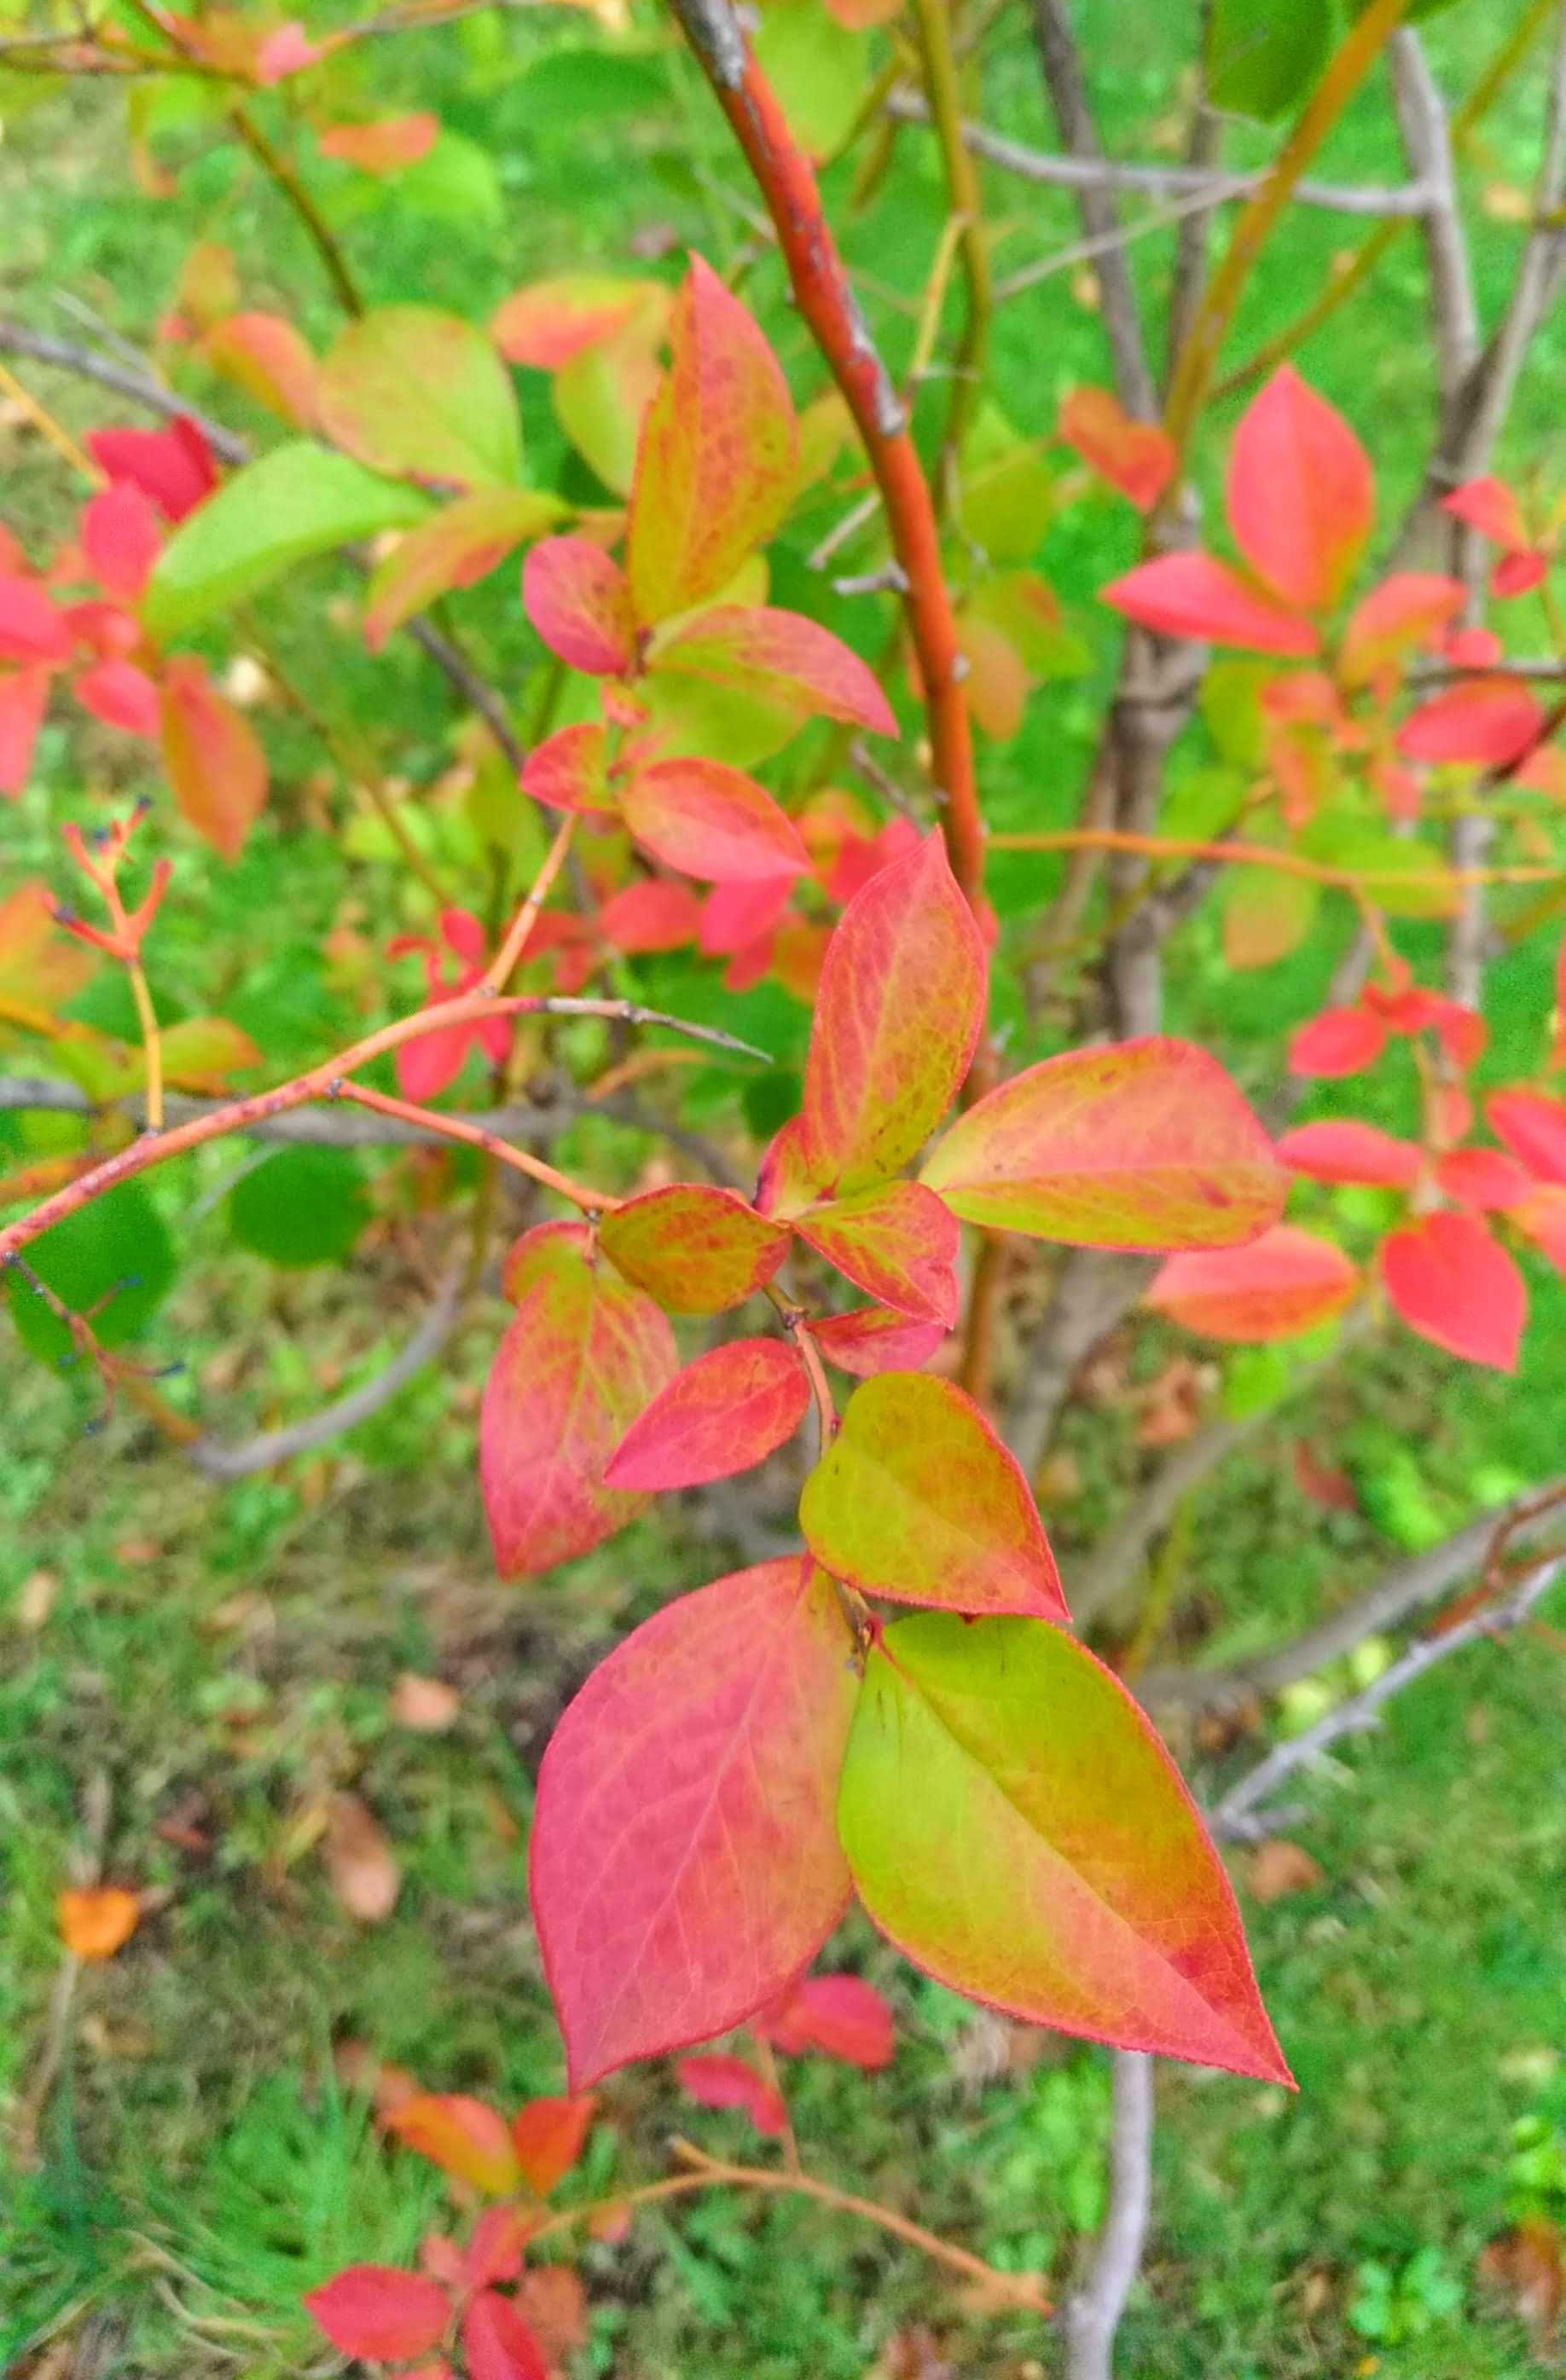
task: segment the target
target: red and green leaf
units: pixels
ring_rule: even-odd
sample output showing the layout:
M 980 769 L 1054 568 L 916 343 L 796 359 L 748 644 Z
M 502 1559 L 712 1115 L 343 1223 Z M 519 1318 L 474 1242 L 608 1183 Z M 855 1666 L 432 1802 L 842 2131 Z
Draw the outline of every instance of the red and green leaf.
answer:
M 956 1320 L 958 1301 L 956 1266 L 961 1236 L 956 1219 L 935 1194 L 916 1182 L 892 1181 L 858 1193 L 840 1202 L 809 1209 L 795 1224 L 799 1236 L 838 1271 L 882 1305 L 919 1321 L 949 1330 Z
M 540 2096 L 524 2104 L 512 2121 L 511 2137 L 524 2183 L 539 2197 L 547 2196 L 580 2158 L 597 2108 L 597 2100 L 589 2094 L 572 2096 Z
M 549 538 L 532 548 L 525 559 L 522 577 L 523 604 L 530 622 L 550 650 L 571 667 L 593 674 L 625 676 L 636 671 L 638 646 L 627 582 L 618 564 L 600 547 L 580 537 Z
M 651 330 L 662 331 L 672 309 L 669 294 L 660 283 L 623 279 L 605 274 L 583 273 L 560 276 L 519 288 L 501 303 L 491 322 L 491 335 L 504 356 L 513 363 L 547 371 L 558 371 L 582 351 L 601 345 L 633 322 L 645 320 Z
M 1101 477 L 1117 489 L 1141 512 L 1150 512 L 1178 469 L 1178 455 L 1171 441 L 1159 424 L 1135 419 L 1109 388 L 1086 385 L 1069 392 L 1062 402 L 1058 420 L 1059 435 Z
M 384 2127 L 407 2146 L 487 2195 L 499 2196 L 514 2190 L 521 2177 L 521 2168 L 506 2123 L 495 2110 L 476 2098 L 463 2095 L 416 2094 L 389 2109 L 382 2119 Z
M 783 1261 L 788 1247 L 787 1229 L 762 1217 L 733 1190 L 702 1184 L 678 1184 L 629 1199 L 603 1218 L 600 1243 L 622 1273 L 674 1314 L 717 1314 L 765 1287 Z
M 806 872 L 809 860 L 794 824 L 767 792 L 741 771 L 712 759 L 684 758 L 658 761 L 632 772 L 621 787 L 620 808 L 627 829 L 642 847 L 669 867 L 707 882 L 771 882 L 783 874 Z
M 346 326 L 320 364 L 316 385 L 317 416 L 327 435 L 358 460 L 379 471 L 413 478 L 421 484 L 464 490 L 516 484 L 521 472 L 521 432 L 513 384 L 488 338 L 462 318 L 416 304 L 376 308 Z
M 518 544 L 548 528 L 560 515 L 560 503 L 551 495 L 517 488 L 492 488 L 458 499 L 401 537 L 394 552 L 376 570 L 366 593 L 365 635 L 369 650 L 378 652 L 394 628 L 445 593 L 474 585 L 497 567 Z
M 560 728 L 531 749 L 524 763 L 519 781 L 523 791 L 531 798 L 559 809 L 606 820 L 616 816 L 616 797 L 608 779 L 609 744 L 607 729 L 594 721 Z
M 212 327 L 201 341 L 201 353 L 212 370 L 291 427 L 308 431 L 315 425 L 317 359 L 299 331 L 283 317 L 261 311 L 248 311 L 230 315 Z
M 682 673 L 715 682 L 750 698 L 781 705 L 803 717 L 821 716 L 891 736 L 898 733 L 895 718 L 875 676 L 859 658 L 827 629 L 807 617 L 781 609 L 724 605 L 699 613 L 658 638 L 649 656 L 649 668 L 661 673 Z
M 1366 684 L 1386 667 L 1402 662 L 1413 650 L 1433 642 L 1461 614 L 1468 600 L 1468 589 L 1456 578 L 1426 573 L 1395 573 L 1358 603 L 1349 619 L 1338 657 L 1338 674 L 1346 686 Z
M 941 1325 L 913 1320 L 903 1314 L 876 1305 L 811 1321 L 809 1328 L 811 1337 L 828 1362 L 856 1378 L 867 1378 L 890 1370 L 917 1370 L 928 1361 L 947 1333 Z
M 810 1403 L 809 1381 L 796 1349 L 779 1339 L 750 1339 L 725 1342 L 682 1369 L 632 1426 L 608 1464 L 604 1478 L 613 1487 L 651 1492 L 677 1489 L 739 1474 L 761 1463 L 795 1433 Z
M 265 799 L 268 783 L 265 757 L 252 729 L 239 712 L 212 686 L 204 663 L 194 655 L 177 654 L 167 660 L 163 675 L 161 729 L 164 764 L 181 815 L 228 861 L 237 860 Z

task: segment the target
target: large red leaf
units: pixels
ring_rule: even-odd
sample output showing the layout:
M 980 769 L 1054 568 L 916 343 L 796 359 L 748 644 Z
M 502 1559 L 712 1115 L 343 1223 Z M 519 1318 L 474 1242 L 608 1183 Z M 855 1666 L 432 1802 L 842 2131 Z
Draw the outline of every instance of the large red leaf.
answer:
M 1411 713 L 1398 732 L 1397 747 L 1408 758 L 1425 762 L 1506 767 L 1537 745 L 1545 728 L 1544 714 L 1529 688 L 1512 678 L 1488 677 L 1464 681 L 1438 695 Z
M 1380 1270 L 1389 1298 L 1402 1319 L 1421 1336 L 1455 1355 L 1513 1372 L 1526 1312 L 1526 1290 L 1517 1266 L 1475 1216 L 1441 1210 L 1390 1234 L 1379 1249 Z
M 305 2307 L 335 2348 L 346 2356 L 374 2362 L 405 2360 L 429 2351 L 443 2339 L 451 2313 L 444 2292 L 425 2277 L 386 2266 L 365 2265 L 346 2268 L 304 2297 Z
M 1331 1318 L 1353 1301 L 1361 1284 L 1357 1269 L 1337 1245 L 1300 1228 L 1280 1223 L 1244 1247 L 1175 1255 L 1162 1268 L 1147 1293 L 1146 1302 L 1196 1334 L 1236 1342 L 1263 1342 L 1294 1335 Z
M 463 2095 L 417 2094 L 388 2110 L 382 2119 L 384 2128 L 411 2148 L 445 2171 L 467 2181 L 488 2195 L 501 2195 L 515 2189 L 522 2172 L 505 2121 L 495 2110 L 476 2098 Z
M 603 1219 L 601 1243 L 622 1272 L 674 1313 L 715 1314 L 740 1303 L 772 1279 L 787 1251 L 788 1234 L 785 1228 L 760 1216 L 734 1191 L 702 1184 L 676 1184 L 627 1200 Z
M 1337 674 L 1345 685 L 1362 685 L 1389 664 L 1398 662 L 1417 647 L 1430 642 L 1461 613 L 1468 600 L 1468 590 L 1459 579 L 1428 573 L 1395 573 L 1362 600 L 1349 618 L 1339 654 Z
M 705 611 L 679 625 L 656 642 L 648 660 L 650 669 L 683 673 L 715 681 L 750 698 L 783 705 L 803 717 L 822 716 L 891 736 L 898 733 L 895 717 L 874 674 L 845 644 L 813 620 L 784 610 L 725 605 Z
M 1253 1238 L 1280 1214 L 1288 1186 L 1265 1134 L 1223 1069 L 1204 1050 L 1178 1040 L 1153 1038 L 1062 1054 L 1022 1072 L 970 1109 L 935 1148 L 920 1176 L 964 1220 L 1084 1245 L 1151 1250 L 1228 1246 Z
M 825 1569 L 867 1594 L 967 1613 L 1025 1613 L 1062 1621 L 1069 1619 L 1053 1558 L 1025 1476 L 977 1404 L 953 1384 L 927 1374 L 887 1372 L 864 1382 L 850 1399 L 840 1431 L 805 1483 L 799 1518 L 807 1543 Z
M 637 646 L 628 585 L 619 565 L 600 547 L 579 536 L 546 539 L 529 549 L 522 571 L 523 603 L 530 623 L 552 652 L 572 668 L 594 674 L 626 675 L 636 668 Z
M 793 823 L 768 793 L 740 770 L 705 758 L 682 758 L 658 761 L 631 774 L 621 789 L 621 808 L 627 829 L 641 845 L 670 867 L 708 882 L 771 882 L 785 872 L 803 873 L 809 861 Z
M 605 1481 L 613 1487 L 654 1492 L 676 1489 L 738 1474 L 759 1463 L 795 1434 L 811 1401 L 807 1378 L 796 1349 L 779 1339 L 747 1339 L 719 1345 L 682 1370 L 632 1426 L 606 1467 Z
M 1492 1130 L 1524 1167 L 1542 1183 L 1566 1184 L 1566 1101 L 1526 1089 L 1495 1092 L 1486 1101 L 1486 1117 Z
M 1059 433 L 1092 468 L 1122 492 L 1140 512 L 1151 511 L 1178 468 L 1178 456 L 1172 443 L 1160 426 L 1134 419 L 1109 388 L 1089 385 L 1071 390 L 1062 401 L 1058 418 Z
M 68 660 L 72 645 L 67 624 L 39 583 L 17 575 L 0 572 L 0 662 L 55 665 Z
M 598 2105 L 591 2094 L 567 2097 L 541 2096 L 525 2103 L 512 2121 L 512 2140 L 525 2183 L 537 2196 L 547 2196 L 580 2157 Z
M 608 781 L 609 738 L 603 724 L 588 721 L 559 729 L 529 750 L 521 771 L 520 786 L 529 796 L 551 807 L 589 817 L 612 818 L 615 815 L 615 797 Z
M 671 364 L 643 419 L 627 533 L 627 567 L 638 622 L 649 625 L 719 594 L 751 551 L 771 534 L 791 504 L 796 484 L 798 434 L 792 402 L 777 359 L 753 318 L 698 256 L 694 256 L 678 300 L 671 335 Z
M 1321 611 L 1335 603 L 1348 582 L 1374 523 L 1375 495 L 1371 463 L 1344 419 L 1304 382 L 1290 365 L 1275 371 L 1242 417 L 1231 443 L 1225 504 L 1234 538 L 1250 566 L 1284 601 L 1306 611 Z
M 548 2360 L 539 2340 L 512 2301 L 492 2289 L 483 2289 L 471 2300 L 463 2315 L 462 2340 L 467 2380 L 550 2380 Z
M 629 1424 L 675 1373 L 678 1360 L 670 1326 L 660 1307 L 616 1275 L 605 1259 L 590 1260 L 585 1226 L 552 1221 L 527 1232 L 508 1259 L 504 1287 L 517 1306 L 486 1381 L 480 1415 L 480 1460 L 483 1499 L 498 1568 L 504 1577 L 529 1576 L 589 1549 L 633 1517 L 641 1499 L 603 1487 L 603 1469 Z
M 1308 656 L 1317 652 L 1320 639 L 1308 620 L 1275 602 L 1232 568 L 1203 553 L 1170 553 L 1139 565 L 1104 588 L 1101 598 L 1127 617 L 1161 634 L 1279 654 Z
M 946 1330 L 955 1323 L 958 1303 L 956 1269 L 961 1235 L 956 1219 L 935 1194 L 916 1182 L 893 1181 L 856 1194 L 844 1201 L 811 1209 L 797 1221 L 798 1235 L 845 1277 L 883 1305 Z
M 947 1333 L 940 1325 L 917 1321 L 878 1305 L 816 1320 L 809 1325 L 810 1334 L 826 1360 L 856 1378 L 869 1378 L 887 1370 L 917 1370 L 928 1361 Z
M 1280 1138 L 1275 1150 L 1280 1161 L 1293 1171 L 1326 1183 L 1409 1188 L 1417 1180 L 1423 1161 L 1421 1149 L 1372 1125 L 1350 1120 L 1325 1120 L 1300 1126 Z
M 828 947 L 819 985 L 794 1147 L 795 1178 L 775 1211 L 792 1214 L 809 1202 L 808 1186 L 844 1194 L 885 1179 L 911 1159 L 944 1114 L 966 1075 L 984 1017 L 987 969 L 981 936 L 953 880 L 940 834 L 931 833 L 914 850 L 880 870 L 849 902 Z
M 838 1823 L 856 1887 L 870 1916 L 910 1958 L 952 1988 L 1061 2031 L 1284 2082 L 1291 2080 L 1257 1994 L 1232 1893 L 1183 1782 L 1147 1720 L 1120 1683 L 1064 1631 L 1023 1618 L 965 1622 L 939 1613 L 895 1622 L 870 1654 L 843 1773 Z
M 545 1968 L 562 2025 L 574 2090 L 626 2062 L 712 2037 L 773 2000 L 809 1963 L 844 1909 L 849 1885 L 832 1815 L 856 1689 L 848 1629 L 831 1585 L 806 1558 L 789 1557 L 725 1578 L 660 1610 L 601 1664 L 564 1713 L 541 1763 L 531 1846 L 529 1888 Z
M 212 686 L 203 662 L 194 655 L 172 655 L 164 668 L 162 736 L 164 766 L 181 814 L 228 861 L 236 860 L 264 802 L 267 787 L 266 759 L 255 735 L 241 714 Z
M 892 2012 L 881 1994 L 856 1975 L 843 1973 L 807 1976 L 783 1999 L 752 2022 L 752 2031 L 786 2055 L 800 2055 L 815 2050 L 866 2070 L 880 2070 L 891 2062 L 894 2049 Z

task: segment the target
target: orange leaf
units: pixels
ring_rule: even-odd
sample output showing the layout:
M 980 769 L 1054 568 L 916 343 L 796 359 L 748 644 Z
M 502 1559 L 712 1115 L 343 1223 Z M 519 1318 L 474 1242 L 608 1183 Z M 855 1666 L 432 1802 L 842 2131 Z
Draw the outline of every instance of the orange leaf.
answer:
M 131 1937 L 139 1923 L 140 1909 L 138 1894 L 123 1888 L 103 1887 L 62 1891 L 57 1897 L 56 1909 L 60 1936 L 67 1950 L 82 1961 L 103 1961 L 113 1957 Z
M 512 2121 L 511 2135 L 524 2182 L 538 2197 L 547 2196 L 580 2156 L 598 2103 L 591 2094 L 570 2097 L 542 2096 L 525 2103 Z
M 288 424 L 306 430 L 313 425 L 315 411 L 316 358 L 300 333 L 285 318 L 261 311 L 237 313 L 212 326 L 202 342 L 202 351 L 212 368 Z
M 227 862 L 237 859 L 268 791 L 266 760 L 256 735 L 242 716 L 211 685 L 204 663 L 195 656 L 176 653 L 165 662 L 163 682 L 162 738 L 164 766 L 180 812 Z
M 1060 407 L 1059 433 L 1095 471 L 1123 493 L 1140 512 L 1150 512 L 1169 483 L 1179 463 L 1172 443 L 1159 426 L 1133 419 L 1110 389 L 1089 385 L 1069 392 Z
M 516 2188 L 522 2170 L 504 2118 L 481 2101 L 468 2095 L 421 2094 L 400 2104 L 383 2118 L 384 2129 L 440 2168 L 490 2195 L 500 2196 Z
M 440 132 L 439 117 L 427 110 L 364 123 L 337 125 L 320 134 L 318 144 L 322 154 L 373 176 L 382 176 L 413 165 L 430 152 Z

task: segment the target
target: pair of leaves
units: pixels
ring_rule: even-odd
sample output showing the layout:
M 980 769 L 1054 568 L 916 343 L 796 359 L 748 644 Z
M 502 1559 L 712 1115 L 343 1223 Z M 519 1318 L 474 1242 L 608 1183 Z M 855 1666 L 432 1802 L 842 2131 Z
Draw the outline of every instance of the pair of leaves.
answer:
M 785 1559 L 723 1579 L 657 1613 L 601 1667 L 566 1712 L 542 1762 L 531 1852 L 531 1900 L 575 2087 L 625 2062 L 713 2036 L 768 2007 L 802 1974 L 856 1888 L 871 1917 L 915 1961 L 955 1988 L 1057 2028 L 1286 2080 L 1250 1971 L 1232 1892 L 1172 1764 L 1124 1689 L 1063 1632 L 1035 1620 L 924 1615 L 886 1628 L 856 1678 L 851 1638 L 828 1581 L 809 1560 Z

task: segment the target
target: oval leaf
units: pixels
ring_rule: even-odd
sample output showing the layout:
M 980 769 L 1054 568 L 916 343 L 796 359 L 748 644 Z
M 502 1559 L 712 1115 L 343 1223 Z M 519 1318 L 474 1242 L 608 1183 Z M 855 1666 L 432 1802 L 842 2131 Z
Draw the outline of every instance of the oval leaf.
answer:
M 598 2105 L 591 2094 L 569 2097 L 542 2096 L 525 2103 L 512 2121 L 511 2137 L 525 2184 L 538 2196 L 547 2196 L 580 2157 Z
M 738 1474 L 759 1463 L 795 1434 L 811 1402 L 808 1380 L 796 1350 L 777 1339 L 747 1339 L 719 1345 L 680 1372 L 625 1435 L 604 1475 L 611 1487 L 654 1492 L 676 1489 Z
M 237 860 L 266 797 L 266 759 L 252 729 L 239 712 L 211 686 L 204 662 L 191 654 L 172 656 L 164 667 L 162 704 L 162 745 L 164 764 L 182 816 L 229 862 Z
M 889 1370 L 915 1370 L 926 1364 L 947 1333 L 940 1325 L 914 1321 L 904 1315 L 875 1305 L 819 1319 L 809 1324 L 810 1335 L 827 1361 L 856 1378 L 866 1378 Z
M 317 414 L 327 435 L 364 465 L 434 485 L 464 489 L 515 483 L 521 476 L 521 432 L 515 395 L 508 374 L 484 334 L 459 317 L 414 304 L 374 309 L 346 327 L 321 363 L 317 382 Z
M 621 787 L 621 809 L 626 826 L 638 844 L 669 867 L 708 882 L 766 882 L 807 869 L 807 855 L 792 822 L 769 794 L 741 771 L 711 759 L 673 759 L 637 771 Z
M 1241 1248 L 1176 1255 L 1163 1266 L 1146 1294 L 1146 1303 L 1195 1333 L 1231 1342 L 1263 1342 L 1292 1336 L 1328 1321 L 1352 1303 L 1361 1284 L 1357 1269 L 1336 1245 L 1293 1225 L 1280 1224 Z
M 679 1183 L 625 1201 L 603 1218 L 600 1243 L 622 1273 L 672 1311 L 683 1314 L 715 1314 L 736 1305 L 767 1284 L 780 1267 L 789 1244 L 786 1229 L 760 1216 L 734 1192 L 717 1186 Z
M 1371 1125 L 1350 1120 L 1323 1120 L 1298 1127 L 1281 1137 L 1275 1148 L 1279 1160 L 1293 1171 L 1325 1183 L 1402 1188 L 1411 1187 L 1420 1173 L 1424 1158 L 1419 1148 Z
M 1238 572 L 1201 552 L 1167 554 L 1139 565 L 1102 589 L 1101 599 L 1135 622 L 1167 636 L 1205 640 L 1249 650 L 1304 656 L 1316 653 L 1320 640 L 1311 624 L 1251 585 Z
M 437 2346 L 444 2334 L 451 2312 L 444 2293 L 431 2279 L 391 2267 L 369 2265 L 347 2267 L 304 2298 L 305 2307 L 336 2349 L 350 2358 L 371 2361 L 398 2361 L 419 2355 Z

